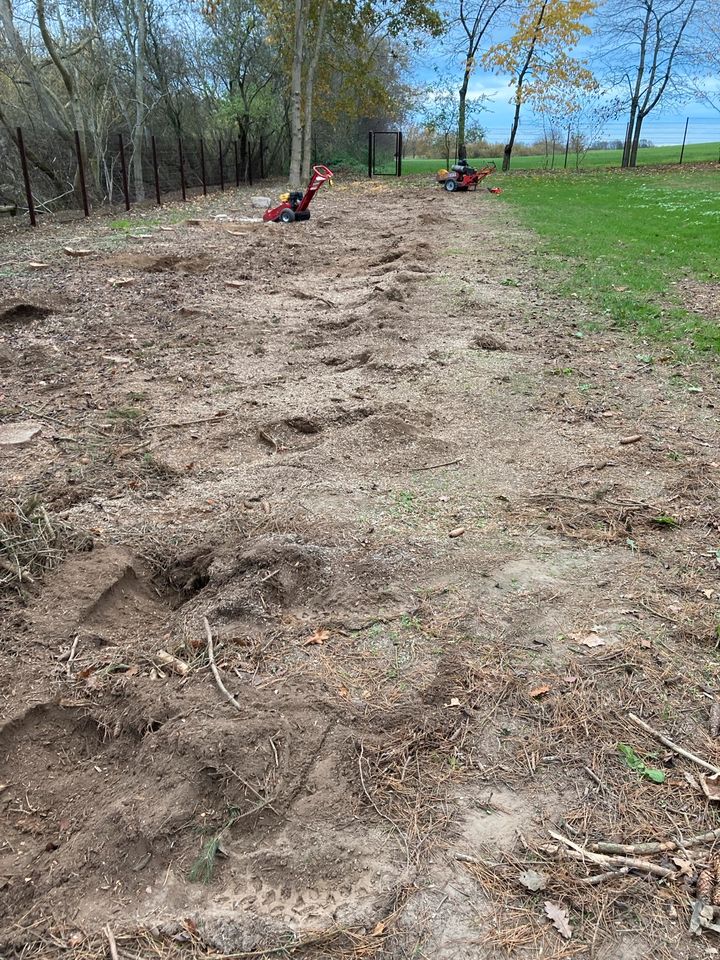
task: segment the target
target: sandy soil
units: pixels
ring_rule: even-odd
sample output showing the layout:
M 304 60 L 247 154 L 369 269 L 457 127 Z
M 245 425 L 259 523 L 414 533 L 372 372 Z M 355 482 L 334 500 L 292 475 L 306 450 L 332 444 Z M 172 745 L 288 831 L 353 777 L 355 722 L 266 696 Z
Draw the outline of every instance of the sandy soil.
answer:
M 0 685 L 0 944 L 6 957 L 111 957 L 108 928 L 122 957 L 310 956 L 408 958 L 700 958 L 717 953 L 716 933 L 687 931 L 717 840 L 682 846 L 688 837 L 718 828 L 717 808 L 701 791 L 703 770 L 633 724 L 632 712 L 713 766 L 720 762 L 711 722 L 717 711 L 720 457 L 715 368 L 699 361 L 679 366 L 661 349 L 608 331 L 580 304 L 554 298 L 533 271 L 533 241 L 491 194 L 449 196 L 420 183 L 344 184 L 318 195 L 309 224 L 255 226 L 248 193 L 239 192 L 153 213 L 126 234 L 100 218 L 85 224 L 47 224 L 35 235 L 3 227 L 0 305 L 0 462 L 4 535 L 43 500 L 49 570 L 20 586 L 5 554 Z M 676 841 L 681 848 L 644 855 L 641 870 L 592 862 L 576 850 L 598 842 Z M 3 429 L 20 422 L 39 429 L 24 445 L 2 443 Z M 665 778 L 658 784 L 623 760 L 621 742 Z M 209 664 L 208 626 L 219 678 L 233 699 L 224 696 Z

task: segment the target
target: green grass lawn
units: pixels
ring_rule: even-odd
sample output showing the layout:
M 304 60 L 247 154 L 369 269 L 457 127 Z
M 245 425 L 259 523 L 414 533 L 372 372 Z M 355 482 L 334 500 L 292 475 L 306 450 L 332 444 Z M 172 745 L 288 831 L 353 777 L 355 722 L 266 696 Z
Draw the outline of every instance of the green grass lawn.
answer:
M 713 171 L 682 170 L 664 173 L 630 174 L 619 171 L 562 174 L 530 173 L 496 178 L 503 186 L 502 200 L 516 210 L 521 220 L 544 239 L 539 249 L 542 265 L 559 278 L 562 293 L 576 295 L 603 311 L 614 325 L 635 329 L 644 337 L 681 346 L 685 343 L 700 351 L 720 353 L 720 324 L 681 307 L 675 283 L 685 278 L 717 283 L 720 279 L 720 175 Z
M 638 155 L 638 165 L 679 163 L 681 147 L 677 146 L 641 148 Z M 687 144 L 684 154 L 684 162 L 690 163 L 709 162 L 717 162 L 720 158 L 720 143 Z M 622 150 L 596 150 L 587 152 L 581 163 L 582 169 L 596 167 L 620 166 Z M 447 164 L 445 159 L 404 158 L 403 163 L 403 172 L 409 174 L 416 173 L 433 172 Z M 544 156 L 524 156 L 514 155 L 512 162 L 512 170 L 535 169 L 543 169 L 551 163 Z M 564 162 L 564 151 L 555 156 L 555 169 L 562 169 Z M 568 169 L 574 169 L 576 165 L 576 157 L 571 153 L 568 158 Z M 493 160 L 500 167 L 503 158 L 491 157 L 487 160 Z M 481 160 L 470 160 L 476 167 Z

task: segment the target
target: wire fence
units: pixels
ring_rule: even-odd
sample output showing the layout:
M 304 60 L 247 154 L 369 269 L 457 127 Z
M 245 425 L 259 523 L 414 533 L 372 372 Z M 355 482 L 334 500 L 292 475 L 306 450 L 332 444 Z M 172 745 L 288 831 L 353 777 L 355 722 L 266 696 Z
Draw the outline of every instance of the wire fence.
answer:
M 159 206 L 170 199 L 187 200 L 190 196 L 247 184 L 264 179 L 275 155 L 265 135 L 256 140 L 226 137 L 157 137 L 151 134 L 144 135 L 139 143 L 134 143 L 129 133 L 118 131 L 109 134 L 102 145 L 88 144 L 78 130 L 50 145 L 45 141 L 40 143 L 18 126 L 14 131 L 5 160 L 6 168 L 0 181 L 0 211 L 12 215 L 26 211 L 32 226 L 37 226 L 38 216 L 62 209 L 78 209 L 87 218 L 96 207 L 122 207 L 128 212 L 136 204 L 150 202 Z

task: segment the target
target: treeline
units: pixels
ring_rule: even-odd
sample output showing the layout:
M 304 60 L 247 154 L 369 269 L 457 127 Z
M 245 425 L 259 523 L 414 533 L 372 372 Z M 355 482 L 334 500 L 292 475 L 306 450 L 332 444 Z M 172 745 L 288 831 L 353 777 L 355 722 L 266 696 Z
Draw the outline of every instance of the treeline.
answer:
M 265 173 L 286 173 L 292 160 L 296 184 L 305 177 L 316 154 L 324 160 L 351 155 L 371 127 L 397 123 L 410 105 L 412 93 L 403 76 L 414 39 L 440 30 L 440 19 L 432 5 L 411 0 L 402 4 L 351 0 L 219 0 L 205 4 L 167 0 L 0 0 L 0 202 L 18 197 L 20 185 L 16 129 L 22 128 L 35 190 L 41 201 L 77 200 L 76 130 L 79 138 L 89 192 L 95 201 L 111 198 L 119 186 L 118 134 L 124 135 L 129 180 L 136 200 L 151 192 L 151 136 L 164 168 L 177 164 L 178 139 L 185 139 L 188 164 L 198 164 L 200 138 L 204 139 L 211 164 L 217 161 L 218 142 L 230 167 L 237 161 L 241 178 L 258 171 L 260 146 Z

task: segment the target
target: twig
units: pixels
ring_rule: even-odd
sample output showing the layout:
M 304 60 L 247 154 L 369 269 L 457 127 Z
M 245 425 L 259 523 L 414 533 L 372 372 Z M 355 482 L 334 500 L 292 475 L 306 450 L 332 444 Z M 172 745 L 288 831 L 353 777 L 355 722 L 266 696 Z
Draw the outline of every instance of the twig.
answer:
M 683 748 L 673 742 L 633 713 L 629 713 L 629 719 L 648 733 L 669 749 L 711 772 L 720 775 L 720 769 Z
M 216 664 L 214 655 L 212 631 L 209 623 L 206 617 L 202 617 L 207 637 L 207 646 L 209 663 L 218 687 L 223 694 L 238 711 L 242 712 L 242 707 L 236 699 L 228 690 L 225 686 L 221 678 Z
M 720 828 L 681 841 L 673 841 L 673 840 L 632 844 L 624 844 L 602 841 L 590 844 L 590 849 L 596 852 L 610 854 L 627 854 L 631 855 L 640 854 L 644 855 L 665 852 L 697 846 L 704 843 L 710 843 L 720 837 Z
M 571 858 L 583 861 L 588 861 L 601 865 L 612 867 L 624 867 L 648 873 L 663 879 L 677 876 L 677 872 L 671 869 L 665 868 L 645 860 L 621 856 L 610 856 L 593 852 L 577 844 L 553 830 L 548 830 L 551 836 L 569 848 L 568 854 Z
M 588 775 L 595 783 L 602 792 L 606 792 L 607 788 L 599 777 L 594 772 L 590 767 L 586 766 L 585 765 L 584 770 Z
M 680 624 L 678 620 L 665 614 L 648 604 L 642 601 L 638 601 L 639 606 L 654 616 L 667 622 L 677 625 Z
M 463 462 L 464 458 L 459 458 L 453 460 L 435 464 L 415 468 L 410 472 L 416 472 L 429 471 L 452 465 L 458 464 Z
M 403 843 L 406 852 L 407 864 L 410 865 L 410 855 L 409 844 L 406 836 L 394 820 L 380 810 L 368 791 L 365 783 L 362 764 L 364 753 L 364 745 L 361 740 L 358 760 L 358 764 L 361 783 L 363 792 L 376 813 L 393 827 L 400 837 Z
M 227 763 L 225 766 L 232 776 L 236 778 L 238 781 L 255 795 L 264 807 L 271 809 L 277 816 L 281 816 L 276 809 L 272 806 L 272 802 L 265 797 L 246 780 L 231 767 Z
M 228 417 L 230 413 L 220 413 L 211 417 L 207 417 L 193 420 L 172 422 L 165 422 L 154 424 L 149 424 L 143 425 L 143 429 L 179 428 L 186 426 L 190 426 L 219 421 Z
M 111 960 L 119 960 L 119 955 L 115 938 L 109 924 L 107 924 L 104 931 L 108 941 L 111 958 Z
M 617 870 L 607 872 L 584 878 L 582 878 L 581 882 L 588 885 L 594 886 L 609 880 L 625 876 L 627 876 L 629 869 L 628 867 L 624 867 Z

